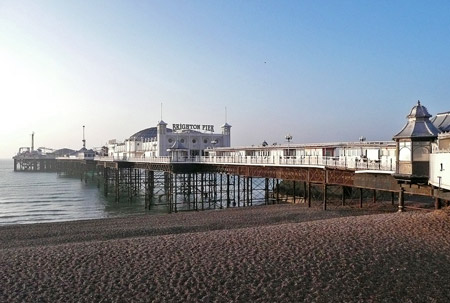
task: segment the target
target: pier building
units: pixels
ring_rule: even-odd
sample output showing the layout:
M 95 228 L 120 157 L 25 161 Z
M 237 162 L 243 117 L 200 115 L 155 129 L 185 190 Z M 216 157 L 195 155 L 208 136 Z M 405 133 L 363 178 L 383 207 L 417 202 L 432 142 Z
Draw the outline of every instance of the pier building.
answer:
M 157 157 L 171 157 L 175 160 L 201 156 L 205 156 L 209 150 L 219 147 L 229 147 L 231 143 L 231 126 L 227 123 L 221 126 L 221 133 L 214 133 L 214 125 L 198 124 L 173 124 L 171 128 L 167 127 L 168 124 L 163 121 L 159 121 L 156 127 L 152 127 L 136 132 L 123 142 L 119 142 L 115 139 L 109 140 L 107 146 L 108 156 L 118 159 L 143 158 L 151 159 Z

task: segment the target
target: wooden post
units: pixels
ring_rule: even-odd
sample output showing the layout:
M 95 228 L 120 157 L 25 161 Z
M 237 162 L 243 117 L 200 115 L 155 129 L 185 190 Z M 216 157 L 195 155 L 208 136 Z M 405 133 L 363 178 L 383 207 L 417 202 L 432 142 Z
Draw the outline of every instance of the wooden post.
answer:
M 127 186 L 128 200 L 131 204 L 132 198 L 132 188 L 133 184 L 132 173 L 133 172 L 132 168 L 129 168 L 128 171 Z
M 404 190 L 402 187 L 398 195 L 398 212 L 403 212 L 404 210 Z
M 230 206 L 230 201 L 231 203 L 230 198 L 230 176 L 231 175 L 227 174 L 227 182 L 226 186 L 227 202 L 227 208 L 231 207 Z
M 247 206 L 249 201 L 250 203 L 250 205 L 253 206 L 253 181 L 252 177 L 248 177 L 248 187 L 250 190 L 250 198 L 247 202 Z
M 361 188 L 359 188 L 360 196 L 360 208 L 364 207 L 363 206 L 363 189 Z
M 296 202 L 296 183 L 297 182 L 293 181 L 293 204 L 297 203 Z
M 195 173 L 194 178 L 194 208 L 197 212 L 198 210 L 198 175 L 199 174 Z
M 220 177 L 220 209 L 223 209 L 223 175 L 221 172 Z
M 279 185 L 279 179 L 276 179 L 276 202 L 278 205 L 279 201 L 279 196 L 280 192 Z
M 115 170 L 115 198 L 117 203 L 119 202 L 120 198 L 120 179 L 120 169 L 118 168 L 116 169 Z
M 174 206 L 174 211 L 177 212 L 177 174 L 175 174 L 173 175 L 174 179 L 173 177 L 174 181 L 173 179 L 174 185 L 173 196 L 174 196 L 173 200 Z
M 345 186 L 343 186 L 342 189 L 342 206 L 345 206 L 345 199 L 346 201 L 345 192 Z
M 214 209 L 216 208 L 217 200 L 217 174 L 215 173 L 213 174 L 214 178 L 214 182 L 213 184 L 214 188 L 213 192 L 214 190 Z
M 154 191 L 155 186 L 154 183 L 154 171 L 149 171 L 149 199 L 148 209 L 150 209 L 153 201 Z
M 201 205 L 203 211 L 204 209 L 204 201 L 205 203 L 204 198 L 204 174 L 202 173 L 200 174 L 201 182 Z
M 238 179 L 237 183 L 238 181 L 237 198 L 237 204 L 239 208 L 240 206 L 240 184 L 241 182 L 240 177 L 238 174 Z M 245 180 L 244 182 L 244 194 L 245 192 Z M 244 205 L 245 203 L 245 193 L 244 195 Z
M 265 204 L 267 205 L 269 201 L 269 179 L 267 178 L 265 178 L 265 189 L 264 187 L 265 194 L 264 199 L 265 197 Z
M 108 187 L 109 179 L 108 181 L 109 175 L 109 169 L 108 167 L 104 167 L 103 173 L 104 183 L 104 196 L 107 197 L 108 195 Z
M 304 198 L 303 202 L 306 203 L 307 195 L 307 186 L 306 182 L 303 182 L 303 198 Z
M 307 194 L 308 204 L 308 208 L 312 207 L 311 206 L 311 200 L 312 192 L 311 194 L 312 187 L 311 189 L 311 184 L 309 181 L 307 184 L 308 189 Z
M 325 182 L 323 185 L 323 210 L 325 211 L 327 208 L 327 185 Z
M 236 205 L 236 175 L 233 175 L 233 184 L 232 182 L 233 188 L 233 202 L 232 204 L 234 208 Z
M 377 198 L 376 191 L 377 190 L 373 190 L 373 203 L 376 203 Z
M 247 185 L 246 183 L 247 193 L 247 200 L 246 198 L 247 205 L 248 207 L 251 203 L 251 194 L 252 190 L 251 183 L 251 177 L 247 177 L 246 179 Z
M 391 192 L 391 204 L 394 205 L 395 201 L 395 192 Z
M 435 197 L 435 209 L 441 209 L 441 199 L 437 197 Z

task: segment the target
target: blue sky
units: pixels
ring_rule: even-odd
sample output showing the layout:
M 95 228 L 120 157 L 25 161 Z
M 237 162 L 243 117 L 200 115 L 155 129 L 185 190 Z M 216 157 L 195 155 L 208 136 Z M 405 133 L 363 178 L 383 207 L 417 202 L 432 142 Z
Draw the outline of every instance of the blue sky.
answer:
M 448 82 L 450 71 L 450 1 L 134 1 L 0 1 L 0 96 L 1 104 L 0 139 L 0 158 L 10 158 L 20 146 L 30 146 L 30 132 L 36 132 L 36 146 L 81 148 L 82 125 L 86 125 L 88 147 L 100 146 L 112 138 L 122 140 L 139 130 L 156 125 L 160 117 L 160 104 L 163 103 L 163 119 L 168 123 L 214 124 L 218 130 L 224 122 L 226 106 L 228 123 L 232 125 L 232 146 L 258 144 L 263 141 L 283 143 L 285 134 L 292 133 L 294 143 L 353 141 L 364 135 L 369 140 L 388 140 L 403 127 L 410 108 L 420 99 L 432 114 L 450 110 L 450 89 Z

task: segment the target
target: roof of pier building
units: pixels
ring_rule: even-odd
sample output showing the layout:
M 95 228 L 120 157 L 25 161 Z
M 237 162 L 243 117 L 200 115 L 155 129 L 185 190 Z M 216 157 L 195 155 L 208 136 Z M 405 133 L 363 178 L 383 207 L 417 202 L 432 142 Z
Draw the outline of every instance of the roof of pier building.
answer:
M 401 131 L 393 137 L 393 139 L 414 138 L 436 138 L 440 131 L 429 119 L 431 116 L 425 106 L 421 105 L 419 100 L 418 103 L 411 109 L 410 113 L 407 117 L 408 121 Z
M 150 127 L 137 132 L 135 134 L 131 135 L 129 139 L 132 140 L 137 139 L 141 139 L 145 140 L 152 139 L 157 137 L 157 127 Z M 168 128 L 166 130 L 167 133 L 171 133 L 172 131 L 172 129 Z
M 450 132 L 450 110 L 449 112 L 439 113 L 434 117 L 431 120 L 431 121 L 435 127 L 439 129 L 442 132 Z
M 177 139 L 174 143 L 168 150 L 168 151 L 179 150 L 186 150 L 189 149 L 185 147 L 183 143 L 182 143 Z
M 134 134 L 129 137 L 129 140 L 141 139 L 145 141 L 151 139 L 155 138 L 156 140 L 157 134 L 157 127 L 152 127 L 140 131 Z M 169 128 L 165 128 L 167 133 L 188 134 L 199 134 L 204 135 L 205 133 L 198 131 L 189 129 L 189 130 L 186 129 L 175 131 Z

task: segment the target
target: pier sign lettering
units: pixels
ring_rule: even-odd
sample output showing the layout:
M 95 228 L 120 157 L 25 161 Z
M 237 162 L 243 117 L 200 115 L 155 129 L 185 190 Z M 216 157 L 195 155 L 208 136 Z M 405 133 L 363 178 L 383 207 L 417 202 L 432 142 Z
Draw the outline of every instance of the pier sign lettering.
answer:
M 209 125 L 191 124 L 173 124 L 172 127 L 173 131 L 184 130 L 192 130 L 214 132 L 214 125 Z

